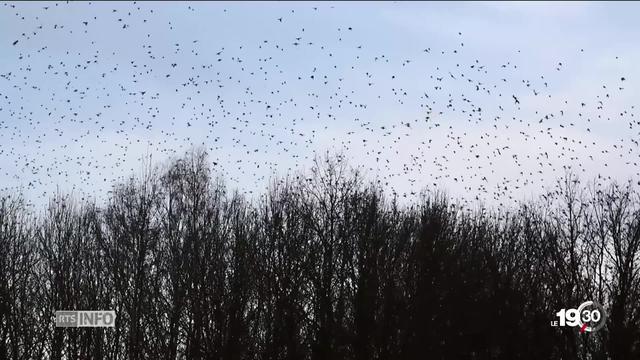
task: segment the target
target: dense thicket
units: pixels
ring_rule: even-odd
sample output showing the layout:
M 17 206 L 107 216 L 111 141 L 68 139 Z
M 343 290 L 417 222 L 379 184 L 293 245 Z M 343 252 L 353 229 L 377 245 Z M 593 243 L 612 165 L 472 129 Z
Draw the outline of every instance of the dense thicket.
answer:
M 465 209 L 441 193 L 421 195 L 412 205 L 401 205 L 346 166 L 339 156 L 317 161 L 309 173 L 273 183 L 261 200 L 250 202 L 228 189 L 210 173 L 205 155 L 197 152 L 114 188 L 105 207 L 77 202 L 65 195 L 52 199 L 46 213 L 34 217 L 19 201 L 6 196 L 0 202 L 0 359 L 359 359 L 640 359 L 640 198 L 631 185 L 599 184 L 584 186 L 570 175 L 560 180 L 557 187 L 536 201 L 507 210 Z M 610 312 L 606 327 L 598 332 L 579 334 L 578 329 L 550 327 L 558 309 L 576 307 L 585 300 L 598 300 Z M 117 327 L 108 329 L 54 328 L 53 313 L 62 309 L 111 309 L 117 311 Z

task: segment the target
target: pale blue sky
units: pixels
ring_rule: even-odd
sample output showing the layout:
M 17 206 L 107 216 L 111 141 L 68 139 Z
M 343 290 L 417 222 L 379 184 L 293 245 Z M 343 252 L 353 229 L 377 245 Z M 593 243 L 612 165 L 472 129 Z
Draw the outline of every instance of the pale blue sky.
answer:
M 141 171 L 140 157 L 151 153 L 155 162 L 182 154 L 194 144 L 205 147 L 231 187 L 260 193 L 272 176 L 309 168 L 314 153 L 343 148 L 353 164 L 364 168 L 371 179 L 377 177 L 401 194 L 439 185 L 457 196 L 479 195 L 488 202 L 505 194 L 520 198 L 537 194 L 569 165 L 586 180 L 600 174 L 623 180 L 638 177 L 638 120 L 632 107 L 637 106 L 640 70 L 638 3 L 454 3 L 322 2 L 171 3 L 165 2 L 30 3 L 0 4 L 0 190 L 21 189 L 29 199 L 39 201 L 56 188 L 103 197 L 112 182 Z

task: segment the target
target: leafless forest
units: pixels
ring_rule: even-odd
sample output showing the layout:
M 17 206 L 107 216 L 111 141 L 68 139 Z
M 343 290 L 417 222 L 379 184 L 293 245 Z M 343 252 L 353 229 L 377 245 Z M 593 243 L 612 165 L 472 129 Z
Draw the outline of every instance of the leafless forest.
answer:
M 569 173 L 538 200 L 509 209 L 464 209 L 442 192 L 426 192 L 407 204 L 401 204 L 337 156 L 318 159 L 311 170 L 274 182 L 258 200 L 251 201 L 229 190 L 211 169 L 205 153 L 196 151 L 115 187 L 104 207 L 61 194 L 52 199 L 47 210 L 29 211 L 15 195 L 2 197 L 0 209 L 0 359 L 502 359 L 602 359 L 627 360 L 640 358 L 640 197 L 634 185 L 579 181 Z M 577 329 L 550 327 L 558 309 L 574 307 L 586 300 L 598 300 L 608 311 L 607 327 L 597 332 L 580 334 Z M 115 328 L 54 328 L 53 311 L 62 309 L 112 309 L 118 316 Z

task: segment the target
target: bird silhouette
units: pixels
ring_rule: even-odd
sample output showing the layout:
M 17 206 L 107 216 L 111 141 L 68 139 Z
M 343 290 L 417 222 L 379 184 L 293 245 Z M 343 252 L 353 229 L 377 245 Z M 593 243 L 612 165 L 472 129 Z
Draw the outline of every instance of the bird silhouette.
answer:
M 154 154 L 154 159 L 171 159 L 199 146 L 209 151 L 214 168 L 241 191 L 258 192 L 272 176 L 307 167 L 312 158 L 328 149 L 345 153 L 396 194 L 410 198 L 426 187 L 445 186 L 472 200 L 510 201 L 527 192 L 540 190 L 565 167 L 592 174 L 616 172 L 638 177 L 638 121 L 628 93 L 637 86 L 630 73 L 610 75 L 584 70 L 562 55 L 543 64 L 535 63 L 535 51 L 510 49 L 492 55 L 479 49 L 491 45 L 493 49 L 504 46 L 457 29 L 437 29 L 444 35 L 441 41 L 399 42 L 379 37 L 367 24 L 330 17 L 331 6 L 306 7 L 290 4 L 267 11 L 251 10 L 250 30 L 227 4 L 180 4 L 172 12 L 158 11 L 154 3 L 82 4 L 72 3 L 33 8 L 19 3 L 12 9 L 9 39 L 0 50 L 6 60 L 0 73 L 0 168 L 5 179 L 0 184 L 5 191 L 23 188 L 43 201 L 62 184 L 85 196 L 106 192 L 112 185 L 136 172 L 146 154 Z M 581 70 L 593 78 L 570 94 L 561 92 L 571 81 L 567 77 Z M 565 50 L 583 58 L 594 52 L 592 48 Z M 384 27 L 397 40 L 409 35 L 401 29 Z

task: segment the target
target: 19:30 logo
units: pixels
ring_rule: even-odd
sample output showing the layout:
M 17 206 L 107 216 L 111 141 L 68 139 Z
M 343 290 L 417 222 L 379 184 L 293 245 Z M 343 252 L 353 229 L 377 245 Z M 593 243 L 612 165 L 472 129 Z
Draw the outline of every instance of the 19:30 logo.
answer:
M 606 313 L 603 307 L 598 303 L 594 301 L 586 301 L 580 305 L 577 309 L 562 309 L 555 314 L 559 319 L 559 321 L 552 321 L 550 326 L 563 326 L 577 327 L 580 329 L 580 333 L 589 332 L 594 332 L 604 327 L 606 320 Z

